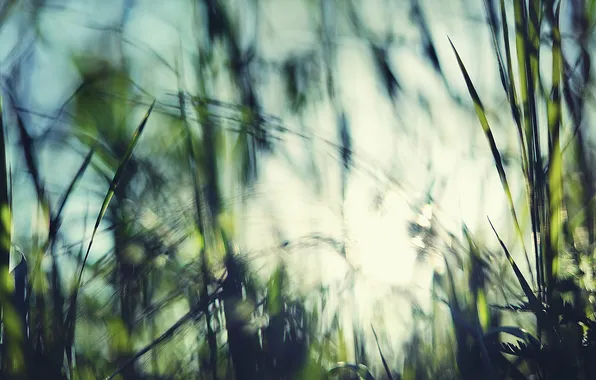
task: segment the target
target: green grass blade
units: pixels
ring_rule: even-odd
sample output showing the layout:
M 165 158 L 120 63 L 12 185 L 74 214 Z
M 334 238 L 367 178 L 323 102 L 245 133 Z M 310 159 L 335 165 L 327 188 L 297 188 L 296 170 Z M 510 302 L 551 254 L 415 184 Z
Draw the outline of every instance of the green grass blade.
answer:
M 518 73 L 520 78 L 521 100 L 524 111 L 524 116 L 527 120 L 528 114 L 527 115 L 528 96 L 526 82 L 527 84 L 526 58 L 526 43 L 527 39 L 526 37 L 527 31 L 526 33 L 527 24 L 525 14 L 525 0 L 514 0 L 514 14 L 515 24 L 516 48 L 518 67 Z M 525 127 L 529 127 L 527 123 Z
M 533 276 L 520 225 L 517 216 L 510 188 L 508 182 L 500 153 L 498 149 L 485 113 L 484 107 L 470 77 L 455 47 L 450 39 L 448 39 L 455 54 L 461 71 L 467 86 L 470 95 L 474 103 L 476 113 L 486 137 L 490 147 L 500 179 L 503 188 L 509 204 L 510 211 L 514 221 L 516 231 L 521 242 L 531 276 Z
M 528 29 L 528 38 L 530 45 L 529 53 L 530 55 L 530 65 L 532 81 L 528 84 L 535 88 L 539 79 L 539 61 L 540 57 L 539 53 L 540 43 L 540 33 L 542 17 L 542 0 L 529 0 L 528 9 L 529 18 Z
M 125 168 L 131 157 L 135 147 L 144 129 L 155 104 L 154 100 L 149 109 L 138 127 L 134 133 L 125 154 L 118 167 L 112 181 L 111 181 L 109 189 L 102 203 L 99 214 L 96 220 L 88 247 L 83 260 L 77 282 L 77 288 L 80 285 L 86 261 L 87 261 L 94 238 L 99 228 L 99 226 L 107 210 L 116 188 L 118 185 Z
M 12 297 L 14 289 L 9 269 L 10 261 L 10 254 L 12 238 L 12 222 L 10 198 L 9 196 L 10 188 L 9 174 L 10 170 L 8 165 L 6 145 L 7 147 L 4 119 L 2 110 L 1 97 L 0 100 L 0 310 L 3 316 L 3 344 L 2 355 L 0 363 L 0 377 L 4 378 L 9 376 L 10 364 L 15 362 L 18 356 L 22 355 L 16 342 L 12 329 L 7 328 L 7 323 L 10 317 L 16 317 L 17 313 L 12 302 Z
M 149 109 L 133 135 L 126 152 L 120 163 L 112 180 L 108 191 L 103 201 L 93 229 L 91 237 L 84 256 L 81 265 L 75 284 L 71 298 L 67 319 L 65 322 L 69 332 L 69 336 L 66 340 L 72 343 L 74 336 L 74 330 L 76 314 L 76 304 L 78 293 L 80 287 L 85 266 L 87 260 L 96 234 L 103 218 L 107 210 L 123 172 L 144 129 L 155 104 L 154 100 Z
M 547 104 L 549 133 L 549 155 L 548 178 L 550 229 L 550 238 L 545 265 L 548 293 L 552 292 L 558 273 L 558 261 L 559 239 L 561 231 L 561 212 L 563 205 L 563 183 L 562 166 L 563 162 L 560 144 L 561 106 L 561 68 L 562 64 L 561 39 L 559 23 L 560 2 L 554 12 L 550 12 L 552 28 L 552 86 L 550 98 Z
M 528 163 L 527 148 L 522 125 L 522 117 L 518 100 L 514 76 L 513 75 L 513 68 L 511 50 L 509 38 L 509 30 L 506 13 L 504 0 L 500 0 L 500 8 L 505 54 L 509 87 L 508 90 L 508 100 L 511 108 L 512 114 L 516 124 L 521 151 L 522 161 L 522 168 L 525 176 L 527 176 L 528 170 Z

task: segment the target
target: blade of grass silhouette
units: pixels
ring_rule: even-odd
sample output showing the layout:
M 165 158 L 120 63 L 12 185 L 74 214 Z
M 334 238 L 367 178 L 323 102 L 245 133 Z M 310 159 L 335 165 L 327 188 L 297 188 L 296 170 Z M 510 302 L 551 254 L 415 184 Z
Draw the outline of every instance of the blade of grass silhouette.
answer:
M 126 152 L 120 163 L 112 180 L 108 191 L 104 199 L 94 226 L 90 240 L 85 254 L 82 261 L 78 276 L 75 283 L 72 296 L 67 319 L 65 323 L 68 327 L 70 331 L 70 342 L 74 337 L 74 325 L 76 314 L 76 303 L 85 267 L 93 242 L 102 220 L 106 212 L 123 172 L 144 129 L 155 104 L 154 100 L 143 119 L 134 133 L 130 143 Z
M 371 326 L 379 353 L 386 373 L 389 380 L 393 380 L 393 377 L 390 370 L 387 362 L 382 352 L 378 338 L 377 334 L 373 326 L 371 324 Z
M 37 258 L 34 264 L 34 268 L 30 275 L 31 277 L 29 282 L 28 280 L 27 299 L 27 304 L 32 293 L 32 287 L 35 281 L 35 277 L 40 268 L 43 255 L 51 245 L 55 243 L 60 221 L 60 217 L 70 195 L 81 177 L 88 167 L 94 152 L 92 148 L 85 158 L 64 194 L 62 195 L 57 212 L 50 221 L 48 239 L 40 251 L 41 253 Z
M 515 228 L 521 243 L 526 258 L 527 264 L 531 277 L 533 277 L 532 268 L 525 245 L 521 228 L 517 216 L 511 192 L 502 161 L 501 155 L 498 149 L 485 113 L 484 107 L 470 77 L 460 56 L 450 38 L 448 39 L 454 52 L 459 66 L 467 86 L 470 95 L 474 103 L 477 116 L 484 132 L 490 147 L 500 179 L 503 188 L 505 193 L 514 222 Z
M 149 109 L 145 115 L 139 126 L 133 135 L 132 139 L 122 160 L 119 165 L 111 183 L 110 182 L 110 187 L 102 203 L 99 214 L 96 221 L 87 250 L 82 263 L 78 278 L 77 284 L 80 285 L 86 261 L 87 261 L 94 238 L 99 228 L 99 226 L 105 214 L 123 173 L 125 168 L 131 157 L 135 147 L 144 129 L 155 104 L 154 100 Z
M 486 376 L 496 379 L 495 369 L 490 360 L 487 349 L 482 338 L 482 333 L 481 328 L 477 323 L 476 327 L 464 319 L 462 315 L 462 310 L 457 295 L 452 269 L 447 259 L 445 257 L 445 266 L 450 287 L 452 301 L 448 299 L 442 301 L 448 306 L 452 320 L 454 325 L 456 344 L 462 351 L 458 350 L 458 355 L 462 355 L 462 354 L 467 346 L 467 334 L 471 334 L 477 341 L 483 354 L 482 358 L 485 369 L 487 371 Z
M 497 25 L 491 24 L 491 31 L 493 38 L 493 42 L 494 48 L 497 58 L 501 80 L 511 110 L 512 116 L 516 124 L 520 146 L 520 153 L 522 157 L 522 168 L 524 175 L 527 175 L 528 160 L 519 105 L 518 105 L 515 81 L 513 76 L 511 58 L 511 52 L 509 40 L 509 35 L 506 12 L 505 11 L 504 0 L 500 1 L 501 24 L 501 28 L 503 32 L 503 36 L 505 51 L 505 56 L 506 66 L 498 44 Z M 489 7 L 487 0 L 485 0 L 485 9 Z
M 538 299 L 534 294 L 530 286 L 521 272 L 515 261 L 497 232 L 489 218 L 487 217 L 488 221 L 500 244 L 505 254 L 511 265 L 520 284 L 524 293 L 528 299 L 529 306 L 537 316 L 541 316 L 543 311 L 542 310 L 541 302 Z
M 500 48 L 498 42 L 498 31 L 497 29 L 498 25 L 496 21 L 491 19 L 489 23 L 493 44 L 493 47 L 495 52 L 498 65 L 499 75 L 504 91 L 509 95 L 509 81 L 503 60 Z M 484 0 L 484 4 L 486 12 L 489 13 L 489 7 L 488 0 Z
M 49 224 L 49 211 L 50 213 L 49 203 L 46 196 L 45 191 L 40 175 L 35 153 L 34 141 L 24 124 L 19 112 L 16 109 L 16 104 L 14 99 L 10 99 L 11 105 L 15 111 L 16 123 L 18 128 L 21 145 L 26 165 L 34 185 L 37 197 L 45 217 Z
M 60 217 L 69 197 L 75 188 L 78 182 L 88 167 L 95 152 L 95 148 L 92 148 L 87 155 L 66 190 L 63 194 L 59 202 L 59 205 L 55 215 L 52 219 L 50 227 L 50 239 L 54 236 L 57 231 Z

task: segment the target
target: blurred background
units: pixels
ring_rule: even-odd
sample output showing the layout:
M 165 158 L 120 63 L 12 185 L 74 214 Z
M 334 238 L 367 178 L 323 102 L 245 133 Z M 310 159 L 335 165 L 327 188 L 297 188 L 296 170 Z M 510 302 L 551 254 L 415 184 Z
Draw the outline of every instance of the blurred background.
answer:
M 0 89 L 3 127 L 0 203 L 2 341 L 0 379 L 119 379 L 592 379 L 596 337 L 592 330 L 594 291 L 594 188 L 591 61 L 592 31 L 596 2 L 589 0 L 452 0 L 168 0 L 77 1 L 5 0 L 0 6 Z

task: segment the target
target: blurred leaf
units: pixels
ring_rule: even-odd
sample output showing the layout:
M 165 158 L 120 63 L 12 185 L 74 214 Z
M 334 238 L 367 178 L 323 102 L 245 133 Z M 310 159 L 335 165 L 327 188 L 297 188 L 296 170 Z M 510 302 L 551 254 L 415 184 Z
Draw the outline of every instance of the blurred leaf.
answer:
M 387 47 L 381 47 L 374 44 L 371 44 L 370 48 L 372 52 L 372 56 L 374 61 L 378 76 L 386 91 L 388 96 L 394 101 L 396 101 L 399 94 L 402 90 L 402 86 L 396 77 L 391 67 L 388 55 Z

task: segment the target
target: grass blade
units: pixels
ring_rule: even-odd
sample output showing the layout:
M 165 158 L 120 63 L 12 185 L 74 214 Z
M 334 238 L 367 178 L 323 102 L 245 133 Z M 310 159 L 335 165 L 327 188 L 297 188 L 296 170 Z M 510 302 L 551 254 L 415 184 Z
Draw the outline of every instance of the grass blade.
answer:
M 461 71 L 465 81 L 470 95 L 474 103 L 475 110 L 490 147 L 501 182 L 509 204 L 510 211 L 513 217 L 515 227 L 524 251 L 531 277 L 533 277 L 531 266 L 525 246 L 521 229 L 516 213 L 512 196 L 502 161 L 501 155 L 498 149 L 485 113 L 484 107 L 470 77 L 455 47 L 450 38 L 449 41 L 455 54 Z
M 549 18 L 552 18 L 552 38 L 553 42 L 552 51 L 552 87 L 550 97 L 547 103 L 549 135 L 549 153 L 548 180 L 550 227 L 550 241 L 547 242 L 548 246 L 544 271 L 546 275 L 548 296 L 552 293 L 558 274 L 558 260 L 559 238 L 561 230 L 561 211 L 563 207 L 563 181 L 562 166 L 563 162 L 560 144 L 561 106 L 561 68 L 562 64 L 561 39 L 559 23 L 560 2 L 554 12 L 549 12 Z
M 83 162 L 67 188 L 65 192 L 62 196 L 57 210 L 50 224 L 50 234 L 49 239 L 52 240 L 55 236 L 59 227 L 60 219 L 63 210 L 66 204 L 69 197 L 89 165 L 95 151 L 94 149 L 91 149 L 85 158 Z
M 1 98 L 0 99 L 0 310 L 3 316 L 3 340 L 2 355 L 0 363 L 0 377 L 8 377 L 11 369 L 11 363 L 15 363 L 15 356 L 19 356 L 19 348 L 15 340 L 11 334 L 12 330 L 5 327 L 9 316 L 16 316 L 16 311 L 12 302 L 13 287 L 11 285 L 11 279 L 9 270 L 10 260 L 10 253 L 12 237 L 12 224 L 11 207 L 9 195 L 10 189 L 9 174 L 10 170 L 7 160 L 5 125 L 2 109 Z
M 542 312 L 542 307 L 540 302 L 533 292 L 530 286 L 524 277 L 512 256 L 511 255 L 506 246 L 498 234 L 491 221 L 488 218 L 489 223 L 499 242 L 506 256 L 510 263 L 521 286 L 525 294 L 528 299 L 529 304 L 531 308 L 538 317 Z
M 85 265 L 91 249 L 94 238 L 99 228 L 99 226 L 105 214 L 123 173 L 125 168 L 131 157 L 135 147 L 144 129 L 155 104 L 154 100 L 149 109 L 135 132 L 124 156 L 119 165 L 111 183 L 108 191 L 102 203 L 99 214 L 96 220 L 89 244 L 82 263 L 77 282 L 77 287 L 80 285 Z
M 76 302 L 85 266 L 87 260 L 96 234 L 120 180 L 125 167 L 132 155 L 134 149 L 144 129 L 155 104 L 154 100 L 149 109 L 133 135 L 132 139 L 123 158 L 120 163 L 112 180 L 108 191 L 103 201 L 93 229 L 91 237 L 81 264 L 78 276 L 76 280 L 72 295 L 67 318 L 65 322 L 69 332 L 69 336 L 67 341 L 72 342 L 74 335 L 74 331 L 76 312 Z
M 393 380 L 393 377 L 390 370 L 387 362 L 382 352 L 378 338 L 377 334 L 373 326 L 371 326 L 379 353 L 381 357 L 382 362 L 388 378 L 389 380 Z
M 516 123 L 521 151 L 522 161 L 522 168 L 525 175 L 527 177 L 528 169 L 528 163 L 527 148 L 523 130 L 519 104 L 518 102 L 517 93 L 515 82 L 513 75 L 513 68 L 511 50 L 509 38 L 509 32 L 505 7 L 504 0 L 500 0 L 500 7 L 503 36 L 505 51 L 505 56 L 507 68 L 508 80 L 509 87 L 508 88 L 508 101 L 509 101 L 513 117 Z

